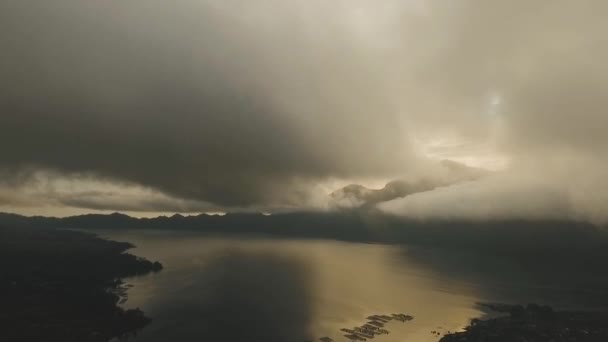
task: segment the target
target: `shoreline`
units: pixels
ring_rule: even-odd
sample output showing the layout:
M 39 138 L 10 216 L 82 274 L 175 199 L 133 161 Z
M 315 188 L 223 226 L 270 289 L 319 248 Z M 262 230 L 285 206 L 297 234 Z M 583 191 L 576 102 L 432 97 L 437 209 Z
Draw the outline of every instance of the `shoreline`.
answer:
M 8 327 L 3 330 L 3 336 L 9 341 L 63 341 L 106 342 L 114 338 L 119 339 L 134 335 L 151 321 L 139 308 L 125 309 L 118 304 L 125 297 L 120 294 L 124 285 L 123 279 L 132 276 L 142 275 L 162 270 L 162 265 L 125 252 L 135 246 L 129 243 L 106 240 L 89 233 L 68 230 L 33 228 L 14 228 L 0 227 L 0 279 L 0 295 L 3 305 L 0 309 L 0 320 Z
M 495 342 L 518 341 L 553 342 L 599 342 L 608 341 L 608 311 L 562 310 L 555 310 L 549 306 L 534 304 L 528 304 L 527 306 L 495 303 L 489 304 L 480 304 L 480 306 L 500 315 L 496 317 L 472 319 L 470 325 L 461 332 L 457 332 L 444 335 L 439 342 Z

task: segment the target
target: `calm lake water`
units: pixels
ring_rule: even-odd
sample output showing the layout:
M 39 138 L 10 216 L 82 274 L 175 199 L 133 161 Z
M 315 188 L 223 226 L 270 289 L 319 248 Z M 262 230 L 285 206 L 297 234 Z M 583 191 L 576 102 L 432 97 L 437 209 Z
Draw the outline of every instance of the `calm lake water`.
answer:
M 436 341 L 440 338 L 431 334 L 432 330 L 441 332 L 456 331 L 466 326 L 470 319 L 485 315 L 476 304 L 482 302 L 543 303 L 565 308 L 587 308 L 598 304 L 597 297 L 603 294 L 589 288 L 574 287 L 542 279 L 519 265 L 503 260 L 482 259 L 410 247 L 317 240 L 300 240 L 216 237 L 190 232 L 146 231 L 109 231 L 96 231 L 101 236 L 115 240 L 133 242 L 137 247 L 131 253 L 162 262 L 165 268 L 160 273 L 126 279 L 128 284 L 132 284 L 125 307 L 131 308 L 140 307 L 154 321 L 135 338 L 137 342 L 161 341 L 306 341 L 328 336 L 338 341 L 348 341 L 339 330 L 363 324 L 367 316 L 375 314 L 407 313 L 415 317 L 413 321 L 405 323 L 392 321 L 385 327 L 392 333 L 376 337 L 373 341 Z

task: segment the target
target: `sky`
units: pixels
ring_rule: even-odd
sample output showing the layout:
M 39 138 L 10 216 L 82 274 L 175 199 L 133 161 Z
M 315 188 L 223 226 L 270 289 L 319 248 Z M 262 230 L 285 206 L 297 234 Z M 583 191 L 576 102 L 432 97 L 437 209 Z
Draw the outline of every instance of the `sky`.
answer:
M 439 186 L 376 205 L 381 211 L 421 219 L 574 219 L 603 225 L 607 222 L 608 120 L 608 35 L 608 3 L 601 0 L 525 0 L 497 1 L 475 0 L 266 0 L 262 1 L 186 0 L 77 1 L 5 0 L 0 2 L 0 211 L 61 216 L 80 213 L 121 211 L 141 216 L 178 212 L 187 213 L 240 211 L 331 210 L 329 193 L 355 182 L 375 189 L 394 179 L 435 183 Z M 445 159 L 488 172 L 485 177 L 464 180 L 450 174 Z

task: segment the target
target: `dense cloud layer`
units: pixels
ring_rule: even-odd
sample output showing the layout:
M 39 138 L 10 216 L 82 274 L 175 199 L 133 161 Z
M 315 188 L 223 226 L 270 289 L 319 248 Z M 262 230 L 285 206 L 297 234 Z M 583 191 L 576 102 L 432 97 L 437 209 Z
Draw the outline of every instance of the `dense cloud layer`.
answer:
M 566 212 L 568 217 L 604 222 L 606 215 L 602 177 L 608 169 L 607 101 L 608 85 L 606 22 L 607 4 L 602 0 L 508 1 L 498 3 L 480 0 L 337 1 L 303 0 L 251 2 L 209 0 L 84 2 L 75 0 L 59 0 L 50 2 L 6 1 L 0 4 L 0 41 L 4 50 L 0 63 L 0 167 L 3 171 L 0 204 L 32 200 L 15 195 L 32 188 L 32 173 L 43 172 L 65 179 L 88 177 L 99 183 L 127 184 L 130 192 L 153 191 L 154 204 L 132 196 L 117 200 L 119 192 L 90 193 L 60 189 L 64 195 L 50 200 L 66 206 L 144 210 L 259 208 L 323 207 L 319 202 L 328 184 L 422 176 L 435 172 L 437 159 L 453 159 L 473 166 L 504 170 L 497 177 L 406 197 L 403 202 L 380 207 L 400 214 L 431 217 L 447 208 L 458 208 L 458 216 L 489 217 L 502 216 L 549 217 Z M 516 196 L 502 196 L 504 189 L 527 189 Z M 480 200 L 486 205 L 482 215 L 473 209 Z M 528 207 L 527 201 L 541 204 Z
M 343 31 L 342 23 L 333 24 L 331 18 L 318 18 L 327 10 L 307 5 L 301 11 L 292 5 L 273 4 L 232 6 L 218 2 L 180 1 L 176 2 L 150 1 L 87 3 L 63 0 L 51 3 L 6 2 L 1 14 L 3 48 L 11 54 L 3 58 L 1 147 L 2 165 L 19 169 L 25 166 L 48 168 L 65 172 L 91 172 L 103 176 L 150 186 L 178 196 L 209 200 L 224 205 L 242 205 L 273 202 L 300 203 L 309 181 L 330 177 L 394 175 L 405 167 L 409 156 L 394 111 L 388 109 L 379 94 L 382 83 L 372 80 L 376 76 L 362 47 Z

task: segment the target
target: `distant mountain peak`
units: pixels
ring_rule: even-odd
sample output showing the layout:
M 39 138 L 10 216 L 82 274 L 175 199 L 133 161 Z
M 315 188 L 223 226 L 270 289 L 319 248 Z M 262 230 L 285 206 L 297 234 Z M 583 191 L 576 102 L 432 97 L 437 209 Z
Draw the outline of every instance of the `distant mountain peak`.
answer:
M 119 212 L 114 212 L 109 215 L 109 216 L 114 217 L 129 217 L 129 218 L 131 217 L 127 215 Z

